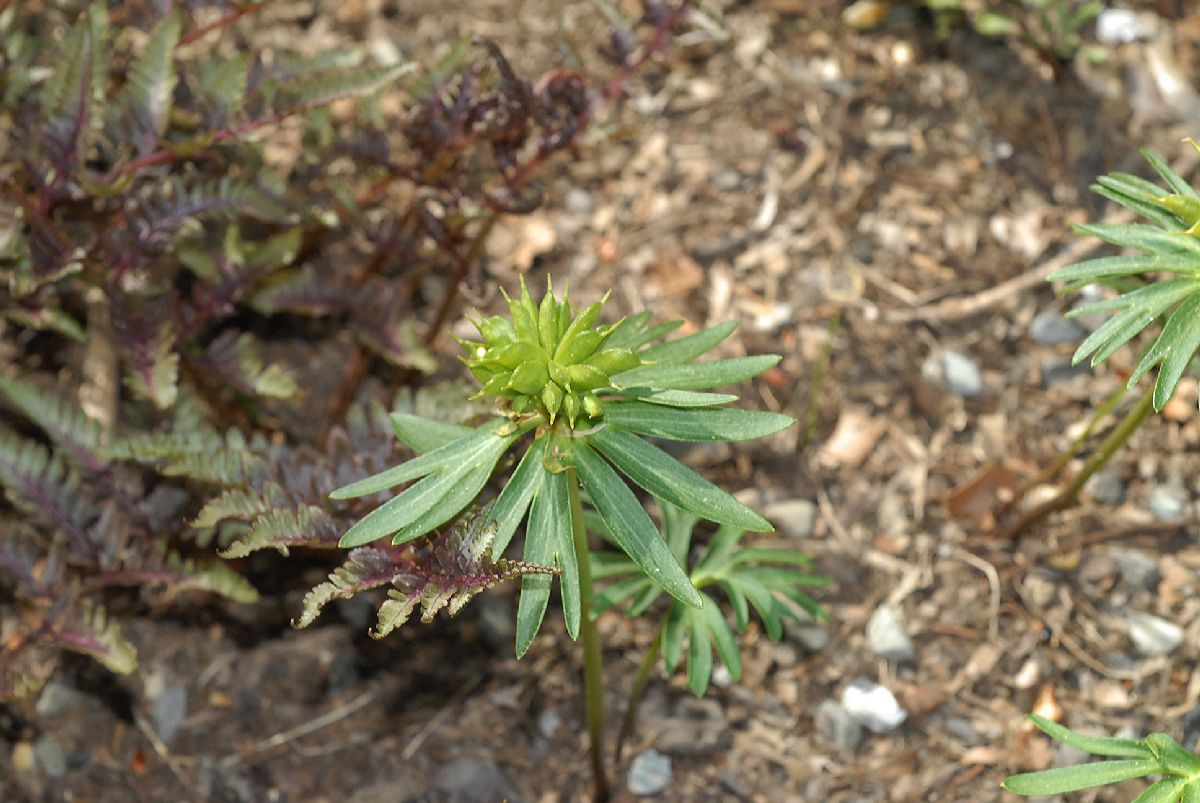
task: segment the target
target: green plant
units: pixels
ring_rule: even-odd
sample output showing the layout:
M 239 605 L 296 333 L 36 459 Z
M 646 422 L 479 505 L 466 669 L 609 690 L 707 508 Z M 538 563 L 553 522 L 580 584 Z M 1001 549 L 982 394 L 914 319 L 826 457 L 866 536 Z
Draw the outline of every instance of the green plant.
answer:
M 956 29 L 966 25 L 980 35 L 1003 39 L 1023 41 L 1030 46 L 1059 72 L 1084 46 L 1083 31 L 1104 10 L 1104 4 L 1098 0 L 1004 0 L 997 2 L 978 0 L 918 0 L 916 4 L 924 7 L 932 16 L 938 38 L 945 39 Z M 893 0 L 858 0 L 843 12 L 843 20 L 854 28 L 870 28 L 882 22 L 893 4 Z M 1084 55 L 1094 60 L 1106 58 L 1104 49 L 1092 48 L 1084 50 Z
M 1030 714 L 1029 718 L 1038 728 L 1055 740 L 1093 755 L 1116 758 L 1122 760 L 1101 761 L 1012 776 L 1004 781 L 1004 788 L 1014 793 L 1028 796 L 1061 794 L 1154 775 L 1163 775 L 1135 799 L 1134 803 L 1193 803 L 1200 800 L 1200 758 L 1187 750 L 1167 734 L 1155 733 L 1139 740 L 1085 735 L 1074 732 L 1036 714 Z
M 1063 292 L 1073 292 L 1093 283 L 1111 287 L 1115 296 L 1076 308 L 1072 316 L 1111 312 L 1112 316 L 1081 343 L 1072 357 L 1075 364 L 1087 359 L 1097 366 L 1158 322 L 1164 322 L 1145 347 L 1122 392 L 1137 386 L 1145 377 L 1155 371 L 1154 385 L 1128 412 L 1080 471 L 1058 495 L 1023 514 L 1005 530 L 1016 535 L 1040 518 L 1072 501 L 1092 474 L 1105 464 L 1153 412 L 1163 410 L 1200 349 L 1200 193 L 1159 157 L 1142 152 L 1167 187 L 1128 173 L 1116 173 L 1099 178 L 1092 190 L 1145 219 L 1148 223 L 1076 225 L 1077 232 L 1138 253 L 1098 257 L 1061 269 L 1048 278 L 1064 283 Z M 1078 734 L 1033 714 L 1035 724 L 1054 739 L 1098 755 L 1127 757 L 1126 761 L 1106 762 L 1009 777 L 1004 786 L 1022 794 L 1053 794 L 1157 774 L 1166 774 L 1136 800 L 1141 801 L 1200 801 L 1200 760 L 1165 734 L 1152 734 L 1143 740 L 1093 738 Z M 1121 398 L 1119 392 L 1101 409 L 1114 408 Z M 1200 145 L 1188 138 L 1187 142 L 1200 154 Z
M 663 632 L 668 666 L 677 664 L 683 631 L 690 633 L 692 690 L 703 693 L 711 663 L 707 637 L 712 633 L 725 664 L 737 668 L 731 634 L 711 598 L 698 589 L 719 582 L 733 602 L 739 627 L 745 627 L 748 599 L 776 636 L 784 610 L 779 595 L 816 610 L 796 588 L 814 579 L 763 563 L 795 565 L 804 559 L 784 549 L 736 549 L 743 530 L 771 531 L 765 519 L 652 443 L 650 438 L 678 441 L 735 441 L 771 435 L 794 423 L 788 415 L 728 408 L 737 397 L 708 390 L 752 378 L 780 360 L 772 355 L 698 361 L 733 332 L 732 322 L 663 342 L 681 321 L 651 325 L 649 312 L 606 325 L 599 322 L 603 300 L 580 311 L 548 289 L 538 304 L 523 285 L 519 298 L 507 300 L 509 316 L 476 317 L 479 341 L 463 341 L 465 362 L 495 406 L 494 417 L 475 427 L 452 426 L 401 413 L 391 416 L 396 437 L 419 456 L 393 468 L 334 491 L 333 499 L 372 497 L 404 483 L 413 483 L 366 515 L 343 535 L 341 545 L 354 548 L 348 565 L 310 595 L 299 623 L 307 624 L 326 601 L 377 584 L 377 576 L 357 568 L 366 545 L 388 538 L 393 546 L 410 543 L 452 519 L 477 499 L 506 453 L 516 448 L 521 455 L 476 531 L 491 543 L 489 556 L 481 540 L 468 550 L 474 556 L 465 572 L 441 572 L 433 585 L 438 595 L 453 595 L 456 588 L 473 591 L 483 575 L 495 582 L 520 574 L 521 590 L 516 616 L 516 651 L 519 658 L 529 649 L 547 611 L 553 577 L 558 576 L 566 633 L 583 641 L 586 700 L 597 798 L 607 795 L 603 754 L 601 652 L 594 620 L 599 611 L 635 593 L 634 609 L 644 611 L 663 591 L 673 598 Z M 689 578 L 685 555 L 696 516 L 723 525 Z M 380 612 L 379 632 L 387 632 L 410 613 L 423 592 L 410 581 Z M 628 483 L 648 491 L 663 506 L 668 538 L 661 535 Z M 522 522 L 526 520 L 523 564 L 502 563 L 502 555 Z M 597 532 L 619 551 L 594 553 L 588 539 L 585 499 Z M 593 579 L 617 574 L 629 578 L 595 597 Z
M 1158 413 L 1167 404 L 1200 348 L 1200 195 L 1162 159 L 1149 152 L 1142 153 L 1167 186 L 1127 173 L 1116 173 L 1099 178 L 1092 190 L 1145 219 L 1147 223 L 1076 224 L 1075 231 L 1139 253 L 1100 257 L 1065 267 L 1049 276 L 1050 281 L 1063 282 L 1062 293 L 1071 293 L 1091 284 L 1109 287 L 1115 292 L 1111 297 L 1077 307 L 1069 314 L 1074 317 L 1108 312 L 1112 316 L 1086 338 L 1073 354 L 1073 365 L 1088 359 L 1095 367 L 1156 324 L 1164 322 L 1142 353 L 1123 390 L 1098 412 L 1097 416 L 1116 406 L 1125 390 L 1133 390 L 1148 374 L 1155 373 L 1154 388 L 1138 400 L 1060 493 L 1015 517 L 1000 533 L 1014 539 L 1035 522 L 1073 502 L 1090 476 L 1104 466 L 1154 410 Z M 1071 446 L 1072 453 L 1082 447 L 1082 439 Z M 1065 467 L 1065 459 L 1055 463 L 1057 470 Z M 1200 145 L 1189 139 L 1193 148 L 1200 152 Z M 1053 478 L 1048 475 L 1039 478 L 1039 483 Z
M 7 604 L 0 608 L 0 700 L 29 695 L 50 675 L 61 650 L 83 651 L 119 673 L 134 669 L 134 651 L 121 635 L 120 617 L 138 610 L 124 586 L 156 599 L 203 591 L 249 602 L 256 593 L 240 575 L 240 560 L 261 549 L 334 548 L 361 508 L 326 505 L 331 489 L 395 462 L 389 420 L 362 385 L 371 370 L 387 385 L 418 385 L 435 363 L 430 347 L 444 328 L 497 220 L 538 209 L 544 199 L 537 178 L 554 157 L 597 135 L 597 115 L 620 97 L 631 76 L 666 46 L 687 8 L 648 4 L 644 18 L 621 29 L 620 47 L 604 49 L 609 76 L 575 61 L 530 81 L 517 74 L 495 41 L 467 38 L 445 42 L 442 57 L 425 70 L 410 62 L 373 63 L 364 52 L 348 49 L 302 57 L 279 46 L 261 54 L 242 46 L 237 23 L 269 5 L 245 0 L 110 3 L 105 0 L 22 3 L 0 2 L 0 366 L 0 593 Z M 477 423 L 479 406 L 433 387 L 401 395 L 395 409 L 431 415 L 451 426 Z M 387 549 L 377 563 L 394 569 L 436 558 L 413 546 Z

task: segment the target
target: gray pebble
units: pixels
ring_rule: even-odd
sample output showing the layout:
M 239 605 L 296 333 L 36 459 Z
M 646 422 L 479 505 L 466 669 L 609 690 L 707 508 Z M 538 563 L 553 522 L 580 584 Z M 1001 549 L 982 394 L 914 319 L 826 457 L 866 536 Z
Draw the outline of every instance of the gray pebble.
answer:
M 1120 471 L 1114 468 L 1107 468 L 1096 472 L 1085 483 L 1084 492 L 1094 500 L 1102 504 L 1113 505 L 1119 504 L 1124 500 L 1125 492 L 1124 480 Z
M 955 351 L 948 350 L 943 353 L 942 362 L 946 385 L 952 394 L 965 398 L 974 398 L 982 395 L 984 388 L 982 376 L 979 369 L 971 359 Z
M 812 501 L 803 499 L 794 499 L 778 501 L 767 505 L 763 511 L 763 515 L 770 521 L 784 534 L 792 538 L 803 539 L 810 537 L 814 528 L 816 516 L 816 505 Z
M 486 760 L 461 758 L 450 762 L 441 766 L 434 778 L 434 785 L 453 799 L 465 803 L 485 803 L 509 797 L 513 794 L 512 785 L 496 765 Z
M 593 204 L 590 194 L 583 190 L 578 188 L 571 188 L 565 193 L 564 200 L 564 205 L 567 211 L 573 214 L 586 214 L 592 212 Z
M 1142 655 L 1150 657 L 1164 656 L 1172 652 L 1182 642 L 1183 632 L 1178 625 L 1153 615 L 1139 612 L 1132 612 L 1128 614 L 1130 626 L 1129 636 L 1134 646 Z
M 650 748 L 636 756 L 631 763 L 627 778 L 628 789 L 632 794 L 640 796 L 650 796 L 660 794 L 670 786 L 672 779 L 671 758 Z
M 1066 382 L 1088 373 L 1091 369 L 1086 361 L 1075 364 L 1067 357 L 1051 357 L 1041 360 L 1041 368 L 1044 386 L 1048 387 L 1060 383 Z
M 818 707 L 814 716 L 814 729 L 819 739 L 843 753 L 852 753 L 861 743 L 863 735 L 862 727 L 842 705 L 832 700 L 825 700 Z
M 1042 345 L 1050 345 L 1081 342 L 1087 331 L 1077 323 L 1064 317 L 1054 310 L 1045 310 L 1034 317 L 1029 328 L 1029 334 L 1038 343 Z
M 970 746 L 975 744 L 978 738 L 971 721 L 963 717 L 947 717 L 943 725 L 946 732 L 951 736 L 966 746 Z
M 801 618 L 785 621 L 785 634 L 803 648 L 806 652 L 815 653 L 823 651 L 829 643 L 830 639 L 829 631 L 825 623 L 811 618 L 805 614 L 801 614 Z
M 189 695 L 187 689 L 183 686 L 171 684 L 164 686 L 161 690 L 152 700 L 151 712 L 154 724 L 155 731 L 164 744 L 170 745 L 175 738 L 187 714 L 188 702 Z
M 1122 579 L 1129 587 L 1153 590 L 1157 587 L 1161 574 L 1158 562 L 1155 558 L 1139 550 L 1127 549 L 1113 555 Z
M 60 742 L 52 737 L 46 736 L 37 740 L 34 746 L 35 755 L 43 771 L 48 777 L 57 779 L 63 777 L 67 771 L 67 766 L 65 752 Z
M 538 716 L 537 722 L 540 733 L 547 739 L 552 739 L 558 731 L 561 725 L 561 717 L 555 709 L 549 708 L 542 710 Z
M 859 724 L 875 733 L 885 733 L 896 729 L 907 717 L 907 713 L 889 689 L 867 679 L 859 678 L 851 682 L 843 691 L 841 697 L 841 705 Z
M 913 643 L 904 628 L 899 612 L 892 606 L 885 603 L 880 605 L 872 615 L 866 627 L 866 635 L 869 646 L 875 655 L 886 660 L 901 662 L 911 660 L 914 654 Z
M 1162 485 L 1154 488 L 1149 494 L 1146 501 L 1146 506 L 1155 518 L 1165 522 L 1179 521 L 1185 517 L 1189 500 L 1186 491 L 1178 486 L 1172 485 Z
M 71 684 L 52 679 L 43 689 L 38 698 L 35 709 L 38 715 L 44 717 L 53 717 L 66 710 L 79 704 L 84 695 Z

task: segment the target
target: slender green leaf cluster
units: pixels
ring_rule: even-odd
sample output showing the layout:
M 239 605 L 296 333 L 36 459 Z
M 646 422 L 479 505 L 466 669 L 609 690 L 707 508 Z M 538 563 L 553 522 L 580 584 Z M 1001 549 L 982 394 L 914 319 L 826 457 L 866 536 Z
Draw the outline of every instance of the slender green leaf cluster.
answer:
M 700 517 L 745 530 L 771 531 L 765 519 L 652 443 L 649 438 L 685 441 L 732 441 L 767 436 L 793 423 L 787 415 L 726 408 L 737 396 L 706 391 L 751 378 L 780 360 L 776 355 L 697 361 L 733 332 L 731 323 L 660 343 L 680 322 L 651 325 L 646 312 L 609 325 L 597 325 L 603 301 L 576 315 L 570 304 L 549 292 L 536 304 L 523 286 L 520 299 L 509 301 L 511 321 L 498 316 L 478 319 L 482 342 L 466 342 L 468 365 L 483 384 L 482 394 L 498 400 L 497 416 L 473 428 L 430 423 L 412 415 L 392 415 L 396 436 L 419 456 L 393 468 L 334 491 L 335 500 L 367 496 L 407 483 L 412 484 L 358 521 L 341 539 L 342 547 L 358 547 L 390 536 L 393 544 L 409 543 L 447 522 L 479 497 L 503 456 L 520 442 L 524 451 L 487 516 L 497 527 L 492 553 L 497 560 L 525 520 L 524 562 L 559 569 L 566 629 L 574 638 L 582 620 L 579 561 L 572 533 L 571 487 L 577 481 L 614 542 L 647 579 L 685 605 L 700 608 L 704 601 L 638 499 L 630 484 Z M 517 653 L 527 651 L 543 619 L 551 591 L 550 576 L 524 577 L 517 617 Z
M 745 633 L 752 609 L 762 621 L 769 637 L 776 642 L 782 637 L 785 619 L 826 618 L 820 606 L 802 589 L 827 585 L 827 579 L 800 570 L 809 565 L 809 556 L 787 548 L 739 546 L 746 530 L 726 524 L 720 526 L 690 570 L 691 583 L 701 592 L 702 607 L 687 606 L 674 599 L 665 614 L 662 636 L 663 659 L 668 672 L 674 672 L 684 658 L 683 645 L 687 640 L 687 675 L 690 689 L 699 697 L 707 690 L 714 665 L 713 649 L 734 680 L 741 677 L 742 665 L 736 639 L 716 598 L 707 589 L 720 588 L 733 611 L 736 633 Z M 640 616 L 662 597 L 662 590 L 641 572 L 627 557 L 608 550 L 592 555 L 593 578 L 609 581 L 596 598 L 596 613 L 624 604 L 629 617 Z M 662 502 L 663 533 L 674 557 L 685 567 L 692 551 L 697 515 Z M 607 537 L 602 521 L 593 526 Z
M 1139 253 L 1100 257 L 1063 268 L 1049 277 L 1053 281 L 1066 282 L 1065 291 L 1077 290 L 1088 284 L 1105 284 L 1115 289 L 1119 295 L 1076 308 L 1072 316 L 1112 312 L 1112 316 L 1080 344 L 1072 360 L 1077 363 L 1090 357 L 1093 366 L 1105 360 L 1156 322 L 1166 322 L 1143 352 L 1127 383 L 1131 388 L 1152 370 L 1158 369 L 1152 402 L 1158 412 L 1167 404 L 1200 346 L 1200 194 L 1158 157 L 1145 151 L 1145 156 L 1168 188 L 1131 174 L 1116 173 L 1100 178 L 1092 190 L 1147 219 L 1145 224 L 1092 224 L 1075 226 L 1079 233 L 1094 236 L 1112 245 Z
M 1200 800 L 1200 758 L 1187 750 L 1166 733 L 1154 733 L 1141 740 L 1091 736 L 1074 732 L 1037 714 L 1030 714 L 1029 718 L 1036 726 L 1056 741 L 1094 755 L 1120 759 L 1089 763 L 1012 776 L 1004 781 L 1004 788 L 1017 794 L 1029 796 L 1054 795 L 1118 783 L 1127 780 L 1156 775 L 1162 776 L 1137 797 L 1134 803 L 1195 803 Z

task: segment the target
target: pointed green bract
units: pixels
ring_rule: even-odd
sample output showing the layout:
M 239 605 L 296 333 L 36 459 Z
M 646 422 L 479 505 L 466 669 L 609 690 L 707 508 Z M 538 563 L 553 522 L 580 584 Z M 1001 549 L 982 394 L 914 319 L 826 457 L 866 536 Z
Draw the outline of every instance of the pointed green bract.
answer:
M 782 358 L 778 355 L 759 355 L 755 356 L 695 363 L 646 365 L 623 372 L 613 377 L 613 381 L 620 387 L 643 387 L 682 390 L 700 390 L 734 384 L 753 377 L 777 364 Z

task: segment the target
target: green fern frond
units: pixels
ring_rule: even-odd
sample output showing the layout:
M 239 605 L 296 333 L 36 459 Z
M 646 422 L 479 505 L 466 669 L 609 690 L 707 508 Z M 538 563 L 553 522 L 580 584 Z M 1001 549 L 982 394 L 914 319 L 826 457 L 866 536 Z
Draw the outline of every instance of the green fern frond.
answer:
M 361 547 L 351 551 L 346 562 L 331 573 L 328 580 L 311 589 L 304 597 L 300 614 L 291 624 L 298 629 L 308 627 L 320 614 L 326 605 L 336 599 L 349 599 L 358 593 L 389 584 L 399 571 L 403 570 L 396 560 L 396 550 L 386 550 L 373 547 Z
M 53 442 L 63 449 L 76 465 L 91 471 L 101 470 L 108 463 L 100 453 L 103 438 L 99 425 L 85 416 L 79 407 L 53 394 L 42 391 L 27 382 L 9 377 L 0 377 L 0 394 L 29 419 L 42 429 Z
M 132 362 L 125 374 L 126 385 L 135 396 L 149 400 L 159 409 L 168 409 L 174 404 L 178 393 L 178 374 L 179 356 L 175 349 L 175 335 L 170 326 L 164 325 L 149 342 L 127 342 Z
M 64 55 L 41 94 L 41 111 L 44 122 L 41 134 L 37 140 L 56 174 L 53 179 L 61 179 L 63 173 L 72 174 L 83 159 L 93 103 L 91 82 L 93 77 L 92 64 L 93 37 L 90 16 L 84 15 L 77 21 L 64 42 Z
M 328 548 L 336 546 L 340 536 L 340 530 L 323 509 L 315 505 L 303 505 L 293 509 L 280 509 L 270 510 L 254 518 L 249 531 L 219 553 L 225 558 L 240 558 L 262 549 L 274 548 L 282 554 L 287 555 L 291 546 L 322 546 Z
M 39 444 L 0 431 L 0 482 L 14 506 L 46 525 L 64 532 L 77 544 L 88 543 L 86 516 L 80 505 L 85 501 L 80 491 L 79 481 L 62 458 Z
M 165 476 L 181 477 L 224 486 L 245 485 L 261 474 L 264 463 L 263 459 L 241 433 L 233 429 L 224 437 L 210 428 L 177 423 L 177 428 L 169 432 L 137 433 L 107 447 L 105 453 L 111 459 L 127 460 L 154 467 Z
M 177 78 L 174 62 L 174 51 L 181 35 L 181 21 L 178 13 L 172 13 L 157 24 L 151 33 L 144 50 L 131 67 L 125 83 L 112 105 L 110 119 L 115 141 L 130 141 L 142 152 L 150 151 L 165 132 L 170 118 Z
M 275 107 L 280 114 L 302 113 L 329 105 L 339 100 L 367 95 L 383 87 L 413 70 L 415 65 L 411 63 L 400 63 L 392 65 L 361 68 L 352 71 L 303 77 L 295 81 L 276 87 L 277 97 Z
M 241 111 L 245 101 L 250 67 L 250 57 L 243 53 L 229 58 L 214 60 L 203 68 L 199 83 L 199 91 L 212 109 L 212 117 L 209 122 L 213 127 L 223 125 Z
M 1071 315 L 1111 312 L 1116 314 L 1081 343 L 1072 360 L 1076 364 L 1090 357 L 1092 366 L 1098 365 L 1157 321 L 1166 321 L 1152 342 L 1146 347 L 1128 381 L 1129 388 L 1154 369 L 1158 369 L 1152 399 L 1155 410 L 1162 411 L 1200 347 L 1200 197 L 1190 185 L 1159 158 L 1147 152 L 1143 153 L 1170 189 L 1124 173 L 1101 178 L 1092 190 L 1149 220 L 1150 224 L 1101 224 L 1076 226 L 1078 233 L 1097 237 L 1108 243 L 1142 253 L 1096 258 L 1061 269 L 1048 278 L 1065 283 L 1068 291 L 1096 282 L 1120 288 L 1120 296 L 1079 307 Z
M 123 636 L 116 622 L 112 620 L 102 606 L 87 600 L 77 602 L 77 611 L 54 625 L 51 637 L 52 643 L 61 648 L 89 656 L 113 672 L 120 674 L 130 674 L 137 667 L 137 654 L 135 648 Z
M 260 595 L 248 580 L 221 561 L 207 560 L 198 560 L 185 557 L 173 550 L 164 550 L 161 567 L 174 576 L 169 582 L 169 587 L 172 593 L 185 590 L 195 590 L 216 594 L 236 602 L 253 603 L 258 601 Z
M 215 526 L 221 522 L 229 519 L 249 521 L 285 504 L 281 488 L 273 483 L 268 483 L 261 492 L 244 488 L 229 488 L 207 502 L 192 522 L 192 526 L 198 528 L 206 528 Z

